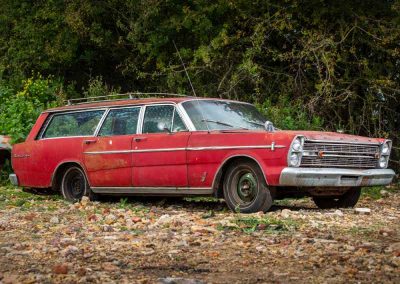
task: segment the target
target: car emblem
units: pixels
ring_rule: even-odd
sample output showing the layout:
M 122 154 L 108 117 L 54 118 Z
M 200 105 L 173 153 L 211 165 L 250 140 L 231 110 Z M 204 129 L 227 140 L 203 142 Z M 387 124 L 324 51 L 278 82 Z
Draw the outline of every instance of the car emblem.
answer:
M 318 157 L 321 158 L 323 158 L 324 154 L 324 152 L 323 151 L 319 151 L 318 153 Z

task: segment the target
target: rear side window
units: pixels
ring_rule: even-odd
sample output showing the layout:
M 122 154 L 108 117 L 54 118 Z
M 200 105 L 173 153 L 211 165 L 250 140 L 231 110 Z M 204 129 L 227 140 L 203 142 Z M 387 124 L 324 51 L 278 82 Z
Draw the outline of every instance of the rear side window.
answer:
M 122 135 L 136 134 L 137 127 L 139 114 L 140 110 L 140 107 L 133 108 L 129 108 L 119 109 L 110 110 L 103 124 L 99 133 L 99 136 L 103 136 Z
M 104 113 L 104 110 L 100 110 L 96 111 L 90 111 L 70 113 L 58 114 L 53 115 L 47 127 L 41 138 L 67 137 L 72 136 L 89 136 L 93 135 L 98 125 L 101 118 Z

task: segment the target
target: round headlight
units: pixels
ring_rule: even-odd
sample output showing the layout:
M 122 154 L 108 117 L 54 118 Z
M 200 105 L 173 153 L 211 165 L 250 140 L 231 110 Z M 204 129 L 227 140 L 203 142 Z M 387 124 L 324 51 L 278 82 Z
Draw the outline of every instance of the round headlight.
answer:
M 300 160 L 299 155 L 299 154 L 294 153 L 290 155 L 289 160 L 290 166 L 297 166 Z
M 383 144 L 381 152 L 382 155 L 386 155 L 389 154 L 390 147 L 389 147 L 388 143 L 384 143 L 386 144 Z
M 301 141 L 298 139 L 297 139 L 293 142 L 292 147 L 292 149 L 295 151 L 301 151 L 302 149 Z
M 387 165 L 387 158 L 382 156 L 381 158 L 380 156 L 379 163 L 379 167 L 381 168 L 385 168 Z

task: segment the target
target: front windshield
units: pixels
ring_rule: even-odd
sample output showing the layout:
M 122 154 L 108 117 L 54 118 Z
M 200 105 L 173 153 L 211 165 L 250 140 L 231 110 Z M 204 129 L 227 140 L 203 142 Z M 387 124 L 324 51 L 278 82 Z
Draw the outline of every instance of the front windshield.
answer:
M 253 105 L 229 101 L 209 100 L 196 100 L 192 101 L 183 102 L 182 104 L 197 130 L 218 130 L 237 129 L 260 130 L 265 130 L 264 125 L 266 120 Z

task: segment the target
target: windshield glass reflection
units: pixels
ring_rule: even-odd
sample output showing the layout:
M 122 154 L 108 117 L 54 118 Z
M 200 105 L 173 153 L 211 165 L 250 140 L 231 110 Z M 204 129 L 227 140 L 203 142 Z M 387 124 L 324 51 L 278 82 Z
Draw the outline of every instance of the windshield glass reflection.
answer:
M 212 100 L 192 100 L 194 101 L 189 101 L 182 104 L 197 130 L 207 130 L 207 123 L 210 130 L 224 130 L 235 129 L 258 130 L 264 130 L 264 124 L 266 120 L 253 105 L 236 102 Z

